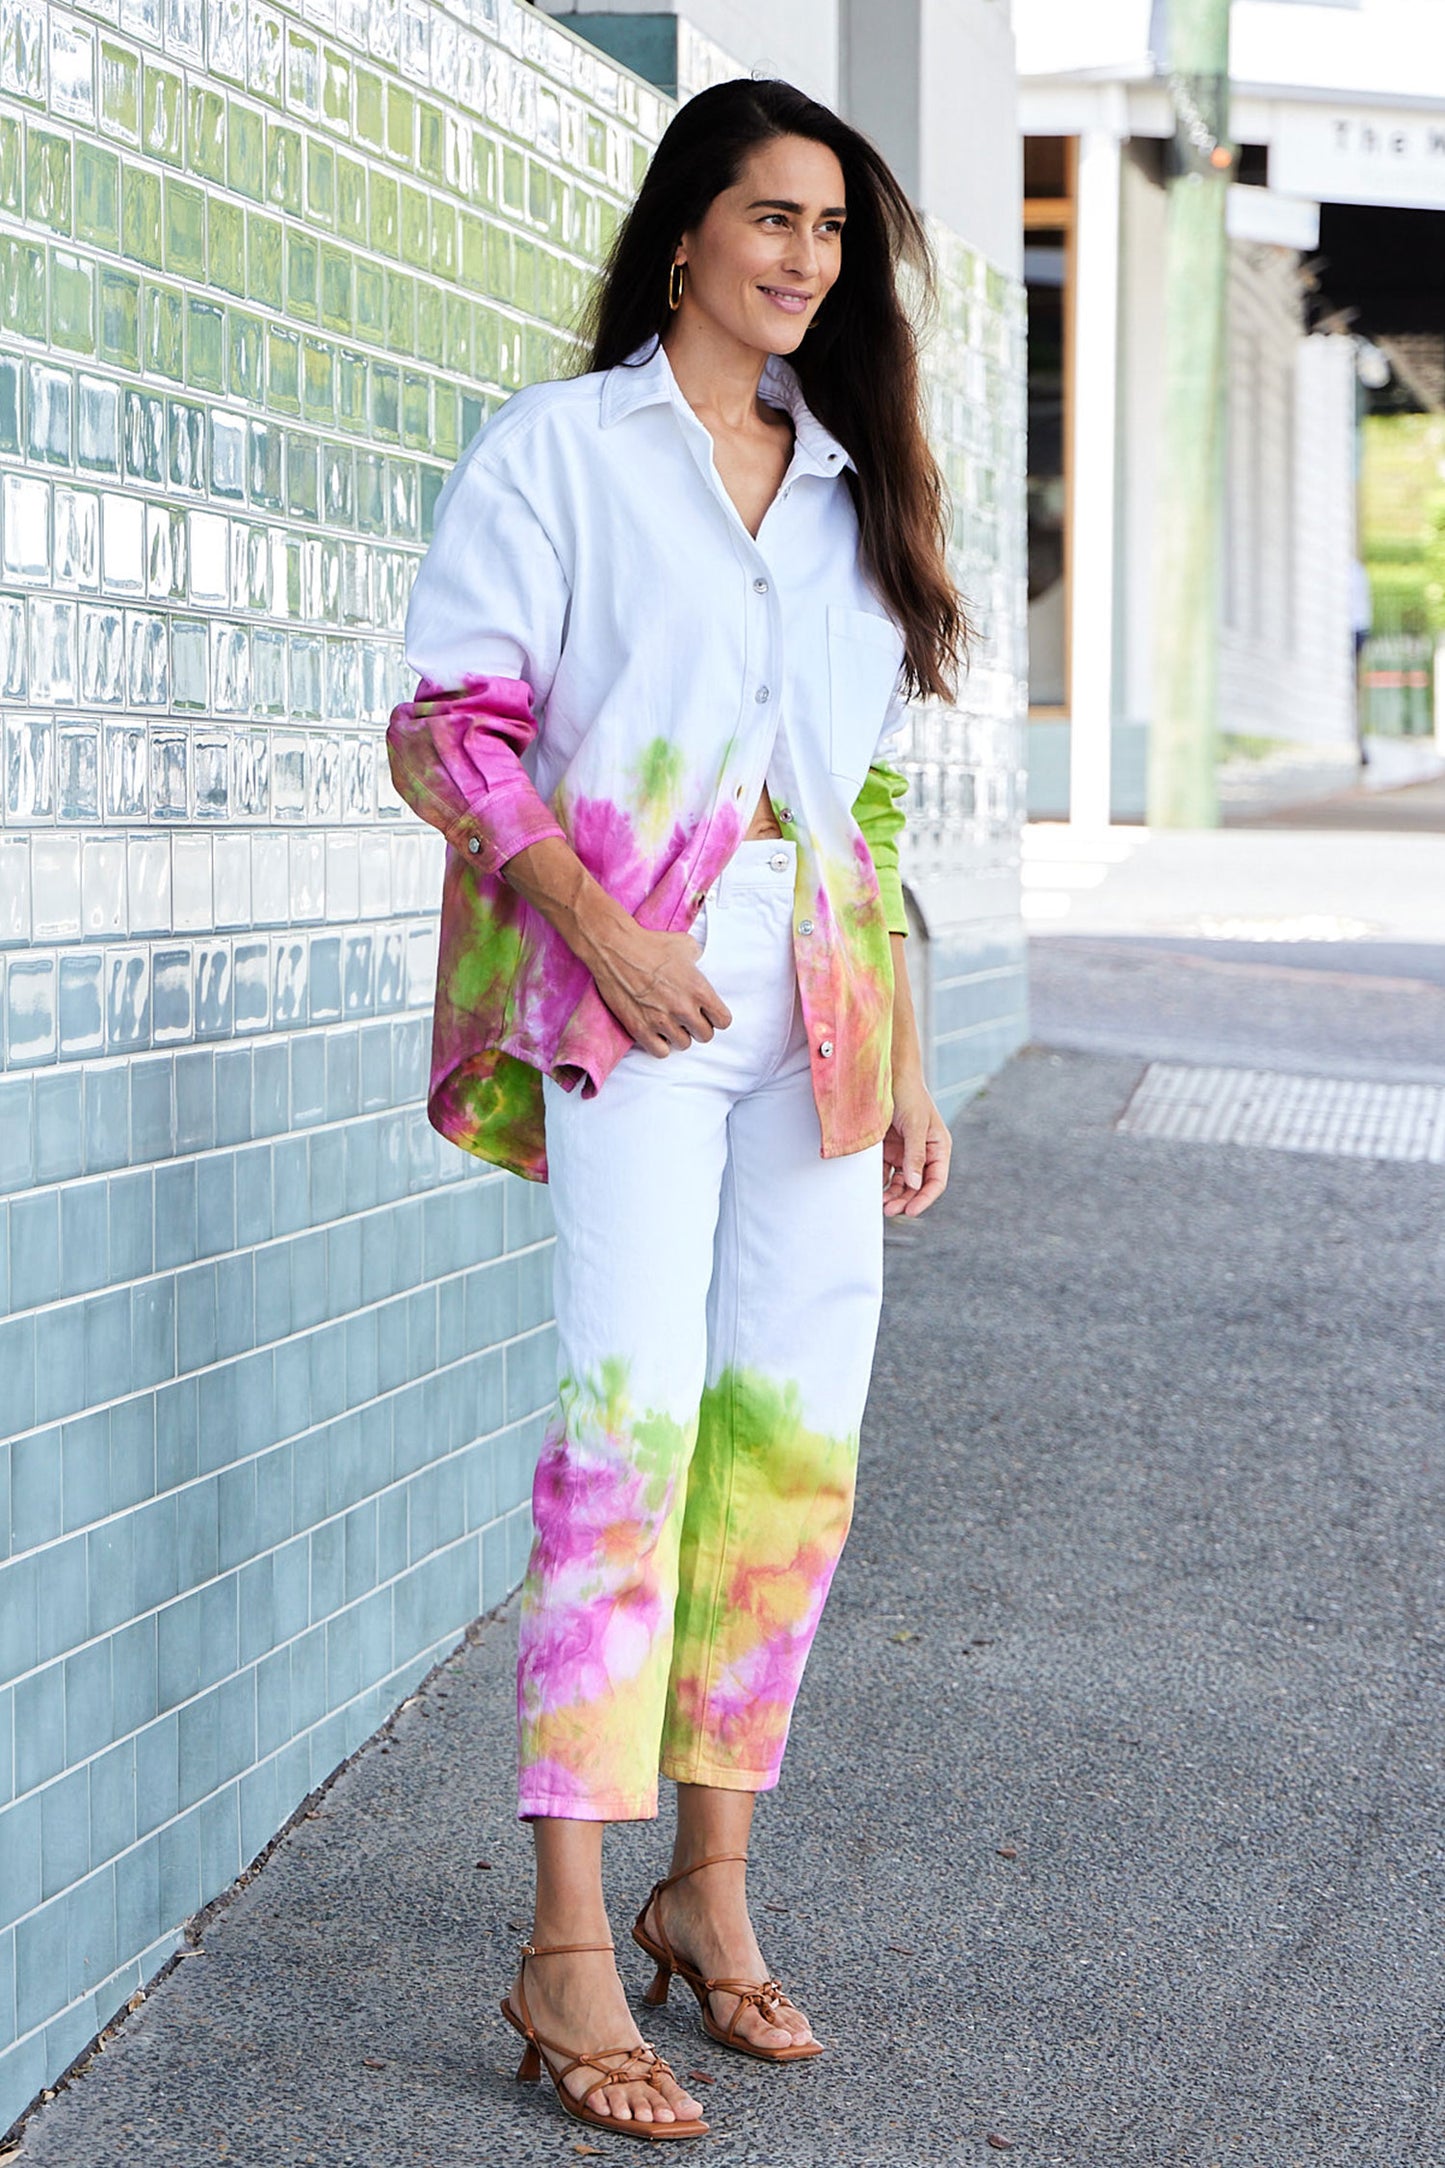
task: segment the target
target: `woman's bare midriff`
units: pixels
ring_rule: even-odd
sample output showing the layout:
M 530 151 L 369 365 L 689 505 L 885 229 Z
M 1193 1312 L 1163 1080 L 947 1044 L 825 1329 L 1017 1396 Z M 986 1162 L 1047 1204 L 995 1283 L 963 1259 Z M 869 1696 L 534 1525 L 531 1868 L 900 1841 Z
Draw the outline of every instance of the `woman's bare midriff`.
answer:
M 743 840 L 754 840 L 781 837 L 782 832 L 778 824 L 767 789 L 763 787 L 757 806 Z

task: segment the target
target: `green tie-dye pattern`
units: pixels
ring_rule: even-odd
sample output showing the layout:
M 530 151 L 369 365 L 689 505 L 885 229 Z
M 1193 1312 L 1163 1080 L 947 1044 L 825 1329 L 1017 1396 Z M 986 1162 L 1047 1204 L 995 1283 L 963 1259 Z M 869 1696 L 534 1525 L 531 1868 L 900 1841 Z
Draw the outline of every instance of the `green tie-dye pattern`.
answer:
M 533 1501 L 537 1532 L 522 1597 L 519 1680 L 522 1810 L 607 1818 L 655 1812 L 657 1775 L 741 1789 L 765 1789 L 776 1783 L 797 1687 L 851 1514 L 858 1438 L 830 1436 L 807 1425 L 799 1386 L 743 1368 L 726 1371 L 704 1392 L 696 1424 L 631 1408 L 627 1364 L 616 1360 L 582 1383 L 563 1381 L 561 1414 L 539 1461 Z
M 649 814 L 671 809 L 679 799 L 684 769 L 683 756 L 679 746 L 668 738 L 656 737 L 646 746 L 640 756 L 637 769 L 637 788 L 639 804 Z

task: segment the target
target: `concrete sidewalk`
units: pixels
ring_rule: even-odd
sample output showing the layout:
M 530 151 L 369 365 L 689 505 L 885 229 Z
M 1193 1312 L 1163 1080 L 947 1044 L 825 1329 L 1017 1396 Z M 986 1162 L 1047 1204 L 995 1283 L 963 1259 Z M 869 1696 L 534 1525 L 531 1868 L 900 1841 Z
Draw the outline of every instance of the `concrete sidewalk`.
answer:
M 753 1889 L 766 1952 L 830 2044 L 824 2061 L 778 2072 L 714 2049 L 681 1995 L 647 2029 L 680 2070 L 706 2072 L 714 2134 L 687 2157 L 761 2168 L 866 2168 L 995 2159 L 1119 2168 L 1392 2168 L 1445 2162 L 1445 1568 L 1445 1457 L 1440 1453 L 1444 1170 L 1119 1136 L 1139 1059 L 1033 1050 L 1017 1059 L 959 1125 L 955 1186 L 928 1222 L 896 1232 L 857 1519 L 805 1687 L 783 1787 L 760 1808 Z M 87 2071 L 32 2122 L 25 2168 L 191 2167 L 210 2160 L 279 2168 L 503 2168 L 639 2155 L 635 2142 L 592 2137 L 512 2076 L 516 2050 L 494 2009 L 529 1912 L 528 1842 L 511 1817 L 511 1618 L 482 1630 L 294 1829 Z M 609 1839 L 609 1885 L 618 1940 L 666 1852 L 667 1828 L 643 1824 Z

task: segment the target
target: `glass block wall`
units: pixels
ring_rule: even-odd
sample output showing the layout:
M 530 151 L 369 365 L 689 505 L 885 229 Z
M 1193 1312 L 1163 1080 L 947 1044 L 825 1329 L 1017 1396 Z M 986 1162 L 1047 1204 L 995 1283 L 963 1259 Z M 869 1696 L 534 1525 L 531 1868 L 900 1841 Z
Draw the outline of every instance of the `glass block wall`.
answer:
M 956 706 L 928 703 L 915 722 L 902 866 L 921 934 L 911 953 L 936 1098 L 949 1119 L 1027 1037 L 1026 961 L 1020 909 L 1020 835 L 1025 799 L 1024 731 L 1027 711 L 1026 412 L 1026 321 L 1023 289 L 938 220 L 929 220 L 939 282 L 939 308 L 926 349 L 931 439 L 955 503 L 951 560 L 977 636 Z
M 547 1198 L 441 1145 L 422 1113 L 441 846 L 391 794 L 381 733 L 404 681 L 398 644 L 409 581 L 442 479 L 475 428 L 510 389 L 568 365 L 557 340 L 671 109 L 658 93 L 517 0 L 91 0 L 0 0 L 0 1809 L 0 2132 L 167 1956 L 184 1919 L 219 1890 L 522 1569 L 530 1472 L 552 1386 Z M 960 561 L 993 635 L 959 713 L 919 724 L 912 879 L 928 928 L 940 1087 L 953 1105 L 1018 1037 L 1021 976 L 1008 925 L 1005 870 L 1016 826 L 1022 474 L 1018 298 L 948 236 L 950 301 L 935 360 L 936 422 L 960 499 Z

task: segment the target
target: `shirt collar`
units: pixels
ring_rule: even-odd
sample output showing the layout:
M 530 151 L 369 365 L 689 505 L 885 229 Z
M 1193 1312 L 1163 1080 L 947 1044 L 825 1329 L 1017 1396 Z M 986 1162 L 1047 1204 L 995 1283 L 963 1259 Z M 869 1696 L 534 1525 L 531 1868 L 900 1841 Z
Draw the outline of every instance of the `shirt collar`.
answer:
M 626 361 L 605 371 L 601 395 L 601 422 L 604 427 L 645 406 L 664 402 L 676 405 L 690 422 L 697 419 L 681 392 L 660 339 L 656 338 L 636 348 Z M 807 405 L 796 371 L 783 356 L 769 355 L 760 374 L 759 395 L 769 403 L 787 409 L 794 423 L 797 455 L 809 469 L 827 477 L 839 473 L 844 466 L 856 468 L 855 462 L 840 441 L 820 422 Z

